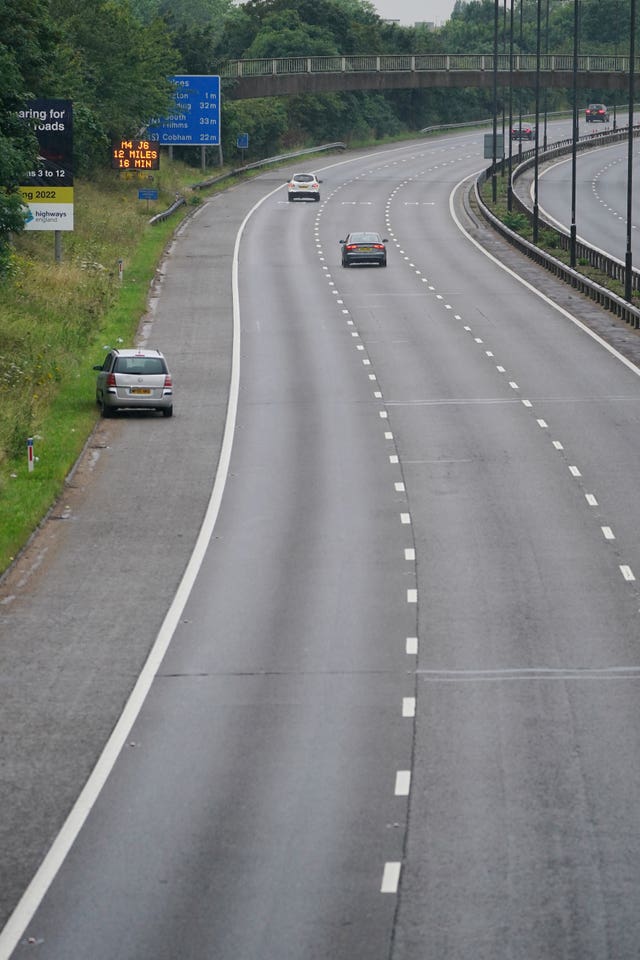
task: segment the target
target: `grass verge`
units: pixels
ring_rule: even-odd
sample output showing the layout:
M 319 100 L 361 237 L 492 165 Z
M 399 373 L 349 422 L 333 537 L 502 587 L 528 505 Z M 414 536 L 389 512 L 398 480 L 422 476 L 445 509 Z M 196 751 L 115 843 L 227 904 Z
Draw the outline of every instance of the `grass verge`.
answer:
M 63 324 L 54 332 L 49 331 L 47 344 L 42 346 L 56 355 L 55 375 L 48 369 L 41 387 L 29 375 L 30 396 L 23 397 L 29 408 L 25 416 L 17 416 L 12 404 L 13 429 L 13 448 L 5 453 L 0 472 L 0 572 L 7 568 L 62 492 L 66 478 L 92 431 L 99 416 L 95 401 L 95 374 L 91 366 L 103 359 L 105 346 L 119 343 L 132 344 L 140 321 L 145 312 L 148 292 L 159 259 L 180 218 L 188 209 L 183 207 L 176 216 L 154 227 L 147 225 L 142 229 L 127 261 L 123 279 L 113 291 L 110 284 L 105 290 L 105 312 L 99 310 L 83 344 L 76 343 L 72 349 L 66 348 L 67 335 Z M 33 471 L 28 470 L 26 436 L 33 436 L 35 463 Z M 27 425 L 28 433 L 20 428 Z M 42 390 L 43 396 L 33 390 Z

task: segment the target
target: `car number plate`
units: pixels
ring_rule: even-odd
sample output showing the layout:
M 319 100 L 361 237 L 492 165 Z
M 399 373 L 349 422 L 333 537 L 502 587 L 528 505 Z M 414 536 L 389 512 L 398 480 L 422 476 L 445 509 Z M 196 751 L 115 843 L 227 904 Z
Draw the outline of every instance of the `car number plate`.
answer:
M 368 246 L 363 246 L 359 248 L 362 252 L 370 252 L 372 251 L 372 247 Z
M 135 387 L 131 389 L 130 393 L 134 395 L 150 395 L 151 393 L 150 388 L 143 388 Z

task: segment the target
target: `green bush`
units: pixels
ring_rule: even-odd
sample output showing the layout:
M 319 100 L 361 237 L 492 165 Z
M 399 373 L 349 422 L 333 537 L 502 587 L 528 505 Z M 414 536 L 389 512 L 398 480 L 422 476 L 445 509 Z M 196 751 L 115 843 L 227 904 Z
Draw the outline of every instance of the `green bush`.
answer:
M 526 216 L 521 213 L 508 212 L 503 216 L 503 221 L 508 228 L 516 232 L 523 233 L 529 226 L 529 222 Z

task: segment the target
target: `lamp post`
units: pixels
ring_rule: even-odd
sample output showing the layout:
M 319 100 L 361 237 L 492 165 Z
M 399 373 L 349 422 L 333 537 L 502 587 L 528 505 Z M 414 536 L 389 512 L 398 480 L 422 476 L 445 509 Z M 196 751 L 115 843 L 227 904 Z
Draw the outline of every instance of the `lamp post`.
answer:
M 539 206 L 538 202 L 539 184 L 539 124 L 540 102 L 540 65 L 541 43 L 541 0 L 537 0 L 537 27 L 536 50 L 536 73 L 535 96 L 535 139 L 534 162 L 534 193 L 533 216 L 533 230 L 532 235 L 533 243 L 537 245 L 539 228 Z
M 629 64 L 629 81 L 628 149 L 627 188 L 627 220 L 625 266 L 625 298 L 628 302 L 632 302 L 632 256 L 631 245 L 632 223 L 632 190 L 633 168 L 633 132 L 635 61 L 636 0 L 631 0 L 630 7 L 630 41 Z
M 619 0 L 616 0 L 615 9 L 615 33 L 614 56 L 615 70 L 618 71 L 618 46 L 619 24 Z M 617 88 L 614 92 L 613 115 L 613 131 L 617 131 Z
M 507 207 L 509 212 L 512 212 L 513 202 L 512 177 L 513 152 L 511 132 L 513 124 L 513 59 L 514 61 L 513 38 L 514 0 L 510 0 L 509 37 L 509 110 L 508 133 L 509 140 L 508 159 Z
M 497 112 L 498 108 L 497 97 L 498 52 L 498 33 L 499 11 L 499 0 L 494 0 L 494 32 L 493 55 L 493 118 L 492 141 L 492 198 L 494 205 L 497 201 L 497 173 L 496 169 L 497 149 Z
M 571 174 L 571 214 L 570 237 L 570 266 L 575 269 L 576 263 L 576 190 L 577 168 L 578 118 L 578 99 L 577 88 L 578 66 L 579 34 L 579 0 L 574 0 L 574 29 L 573 52 L 573 96 Z
M 524 0 L 520 0 L 519 34 L 519 56 L 522 57 L 523 47 L 523 20 Z M 522 112 L 522 91 L 520 87 L 518 96 L 519 104 L 519 127 L 521 130 L 523 117 Z M 522 140 L 520 136 L 519 142 L 519 155 L 522 155 Z
M 547 59 L 546 69 L 549 71 L 549 64 L 548 60 L 549 50 L 549 26 L 550 0 L 546 0 L 545 33 L 545 52 Z M 545 86 L 544 97 L 544 125 L 543 148 L 546 152 L 547 146 L 547 124 L 548 102 L 548 82 Z
M 501 172 L 503 178 L 505 174 L 505 167 L 504 160 L 505 156 L 504 147 L 505 142 L 506 112 L 506 101 L 504 93 L 504 85 L 503 83 L 502 104 L 502 144 L 503 142 L 501 161 L 502 159 Z M 503 55 L 506 54 L 507 32 L 507 0 L 503 0 L 503 13 L 502 36 L 502 49 Z

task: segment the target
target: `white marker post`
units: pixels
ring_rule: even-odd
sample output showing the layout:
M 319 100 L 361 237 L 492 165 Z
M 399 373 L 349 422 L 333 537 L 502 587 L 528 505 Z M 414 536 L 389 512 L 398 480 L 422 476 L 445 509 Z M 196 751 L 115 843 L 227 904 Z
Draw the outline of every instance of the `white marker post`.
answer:
M 34 468 L 33 442 L 34 443 L 32 436 L 27 439 L 28 471 L 32 472 Z

